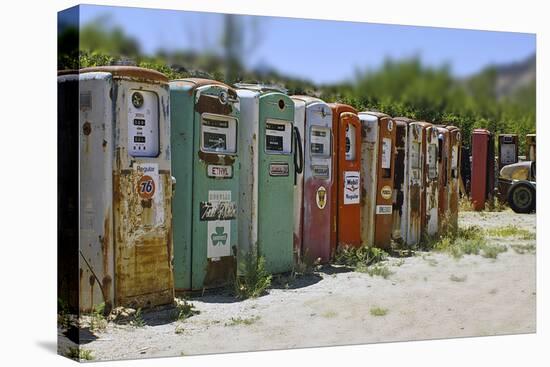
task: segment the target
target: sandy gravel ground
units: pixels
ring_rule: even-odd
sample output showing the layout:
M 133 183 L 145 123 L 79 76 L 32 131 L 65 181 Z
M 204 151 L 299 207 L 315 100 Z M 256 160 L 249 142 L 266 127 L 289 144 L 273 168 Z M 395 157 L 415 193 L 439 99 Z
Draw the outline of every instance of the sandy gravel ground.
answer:
M 110 323 L 104 332 L 89 335 L 82 347 L 91 351 L 95 360 L 122 359 L 185 355 L 382 342 L 524 333 L 536 332 L 536 274 L 534 253 L 518 254 L 510 246 L 514 244 L 534 244 L 535 240 L 523 240 L 512 237 L 489 239 L 510 248 L 495 259 L 490 259 L 477 255 L 468 255 L 458 260 L 444 253 L 417 253 L 415 257 L 389 259 L 389 267 L 394 273 L 386 279 L 335 267 L 328 267 L 308 276 L 297 279 L 287 286 L 282 281 L 261 298 L 239 301 L 223 294 L 212 294 L 190 300 L 201 313 L 181 322 L 172 321 L 169 310 L 146 313 L 144 317 L 147 325 L 139 328 Z M 498 213 L 481 213 L 465 212 L 460 214 L 460 225 L 464 227 L 473 224 L 487 228 L 515 225 L 535 233 L 535 215 L 517 215 L 510 211 Z M 62 336 L 59 348 L 64 351 L 72 343 Z M 371 315 L 372 308 L 386 309 L 387 313 L 382 316 Z

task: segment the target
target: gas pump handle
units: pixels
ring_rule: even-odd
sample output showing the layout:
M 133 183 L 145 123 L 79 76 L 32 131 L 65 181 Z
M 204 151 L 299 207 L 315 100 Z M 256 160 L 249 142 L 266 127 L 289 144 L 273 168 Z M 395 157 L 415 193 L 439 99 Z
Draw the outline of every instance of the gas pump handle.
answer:
M 297 149 L 295 149 L 294 153 L 295 173 L 300 175 L 303 171 L 303 151 L 301 141 L 301 136 L 299 131 L 297 127 L 294 127 L 294 136 L 295 144 Z M 299 151 L 299 159 L 297 154 Z

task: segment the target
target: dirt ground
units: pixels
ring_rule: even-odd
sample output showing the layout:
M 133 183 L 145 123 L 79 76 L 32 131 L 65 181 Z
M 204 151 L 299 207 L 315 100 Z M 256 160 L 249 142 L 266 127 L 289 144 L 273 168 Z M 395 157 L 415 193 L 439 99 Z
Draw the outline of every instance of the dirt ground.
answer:
M 95 333 L 84 339 L 82 348 L 90 350 L 95 360 L 124 359 L 322 346 L 459 337 L 530 333 L 536 332 L 536 265 L 534 252 L 518 253 L 510 246 L 516 244 L 534 244 L 535 240 L 508 237 L 490 238 L 491 242 L 507 246 L 508 250 L 491 259 L 478 255 L 467 255 L 458 260 L 445 253 L 417 253 L 414 257 L 388 259 L 389 267 L 393 273 L 386 279 L 337 267 L 327 267 L 311 275 L 299 278 L 289 284 L 280 281 L 263 297 L 241 301 L 224 294 L 212 294 L 192 298 L 191 302 L 200 313 L 182 321 L 173 321 L 172 310 L 144 313 L 145 326 L 139 327 L 109 323 L 105 331 Z M 498 213 L 484 213 L 464 212 L 460 214 L 460 226 L 478 225 L 485 229 L 513 225 L 535 232 L 535 215 L 519 215 L 509 211 Z M 58 348 L 62 351 L 74 344 L 64 337 L 60 328 L 61 339 Z

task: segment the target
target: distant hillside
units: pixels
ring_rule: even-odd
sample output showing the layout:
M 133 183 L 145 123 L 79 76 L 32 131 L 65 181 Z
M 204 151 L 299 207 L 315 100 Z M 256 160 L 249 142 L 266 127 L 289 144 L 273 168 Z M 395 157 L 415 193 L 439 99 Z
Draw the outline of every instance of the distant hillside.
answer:
M 504 65 L 497 65 L 493 67 L 496 74 L 495 85 L 495 94 L 498 99 L 515 95 L 520 90 L 532 84 L 536 79 L 536 55 L 535 54 L 520 62 Z

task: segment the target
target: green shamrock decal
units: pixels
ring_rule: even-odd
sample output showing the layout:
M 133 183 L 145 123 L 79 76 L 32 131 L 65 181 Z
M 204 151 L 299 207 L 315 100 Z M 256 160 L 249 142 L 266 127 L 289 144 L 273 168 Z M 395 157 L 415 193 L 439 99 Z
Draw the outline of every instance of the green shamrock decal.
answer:
M 214 246 L 219 245 L 217 244 L 224 245 L 225 245 L 228 237 L 227 233 L 224 233 L 224 227 L 216 227 L 215 231 L 216 232 L 211 234 L 211 239 Z

